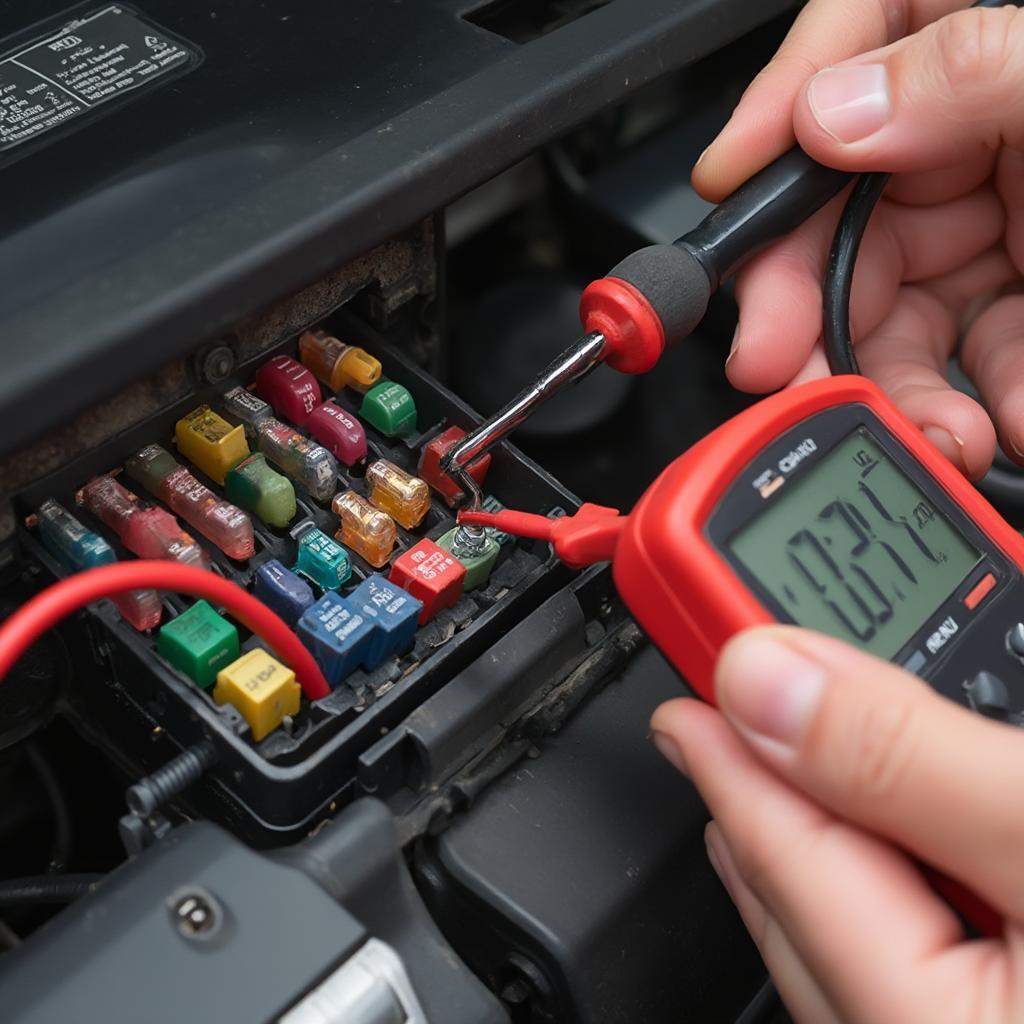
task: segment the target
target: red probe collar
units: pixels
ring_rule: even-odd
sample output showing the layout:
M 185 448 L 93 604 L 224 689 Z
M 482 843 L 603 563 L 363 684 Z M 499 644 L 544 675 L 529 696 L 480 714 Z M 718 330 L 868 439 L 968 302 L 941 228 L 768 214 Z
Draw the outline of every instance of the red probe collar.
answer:
M 631 284 L 618 278 L 607 277 L 593 282 L 583 292 L 580 307 L 581 320 L 587 332 L 599 332 L 607 339 L 604 360 L 614 369 L 622 373 L 635 374 L 645 373 L 654 368 L 663 353 L 666 342 L 663 324 L 659 316 L 643 294 Z
M 552 518 L 508 510 L 492 513 L 459 511 L 458 522 L 463 525 L 492 527 L 512 535 L 549 541 L 562 562 L 571 568 L 577 569 L 601 562 L 611 561 L 627 520 L 615 509 L 592 504 L 583 504 L 575 515 Z

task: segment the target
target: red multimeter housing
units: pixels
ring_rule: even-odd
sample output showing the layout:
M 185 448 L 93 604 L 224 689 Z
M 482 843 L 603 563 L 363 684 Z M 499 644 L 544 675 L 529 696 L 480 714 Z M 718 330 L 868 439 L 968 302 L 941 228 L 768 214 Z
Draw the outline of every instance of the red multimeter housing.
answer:
M 1009 721 L 1024 713 L 1024 651 L 1014 651 L 1013 632 L 1024 607 L 1024 541 L 870 380 L 843 375 L 807 384 L 770 396 L 717 429 L 664 470 L 625 521 L 615 549 L 613 575 L 623 599 L 655 643 L 704 699 L 713 702 L 713 668 L 721 647 L 734 634 L 755 624 L 790 621 L 835 635 L 908 668 L 950 698 Z M 975 700 L 976 680 L 985 692 Z

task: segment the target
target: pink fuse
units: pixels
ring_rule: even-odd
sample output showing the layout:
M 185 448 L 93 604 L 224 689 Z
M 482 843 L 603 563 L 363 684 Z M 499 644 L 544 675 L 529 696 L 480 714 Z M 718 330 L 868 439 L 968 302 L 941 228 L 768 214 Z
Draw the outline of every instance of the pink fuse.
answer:
M 312 413 L 322 402 L 320 386 L 311 372 L 291 357 L 280 355 L 272 358 L 259 369 L 256 378 L 256 393 L 272 406 L 277 415 L 300 427 L 304 426 Z
M 313 411 L 305 425 L 309 433 L 335 456 L 343 464 L 351 467 L 367 458 L 367 443 L 365 431 L 362 425 L 333 401 L 326 401 Z
M 165 500 L 173 510 L 232 559 L 243 560 L 251 558 L 255 552 L 254 532 L 250 517 L 236 506 L 218 497 L 183 467 L 179 467 L 164 480 Z
M 127 475 L 157 497 L 162 499 L 173 511 L 233 559 L 244 560 L 251 558 L 255 551 L 254 532 L 250 517 L 234 505 L 221 499 L 197 479 L 168 452 L 156 443 L 147 446 L 126 460 L 125 467 Z
M 107 526 L 115 531 L 126 548 L 141 558 L 173 560 L 203 568 L 209 568 L 208 556 L 189 534 L 183 530 L 175 517 L 169 513 L 156 507 L 140 508 L 137 496 L 106 474 L 96 478 L 84 487 L 78 497 L 78 501 Z

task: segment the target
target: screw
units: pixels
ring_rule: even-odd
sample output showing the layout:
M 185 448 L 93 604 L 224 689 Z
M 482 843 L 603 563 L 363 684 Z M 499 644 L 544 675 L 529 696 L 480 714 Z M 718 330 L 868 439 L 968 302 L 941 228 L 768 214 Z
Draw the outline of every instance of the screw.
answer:
M 216 345 L 203 355 L 200 369 L 202 376 L 208 383 L 215 384 L 220 383 L 227 379 L 233 371 L 235 366 L 235 355 L 231 348 L 226 345 Z
M 192 891 L 184 894 L 175 901 L 172 910 L 179 932 L 188 939 L 208 935 L 218 926 L 220 915 L 216 903 L 212 898 L 198 891 Z

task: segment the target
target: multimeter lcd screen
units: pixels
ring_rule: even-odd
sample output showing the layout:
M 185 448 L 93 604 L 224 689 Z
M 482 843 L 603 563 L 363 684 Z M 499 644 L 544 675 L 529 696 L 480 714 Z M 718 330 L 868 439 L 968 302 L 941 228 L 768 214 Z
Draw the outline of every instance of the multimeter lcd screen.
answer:
M 839 637 L 881 657 L 891 659 L 947 600 L 979 561 L 981 556 L 863 427 L 849 436 L 772 501 L 772 505 L 735 536 L 730 545 L 735 557 L 799 625 Z

